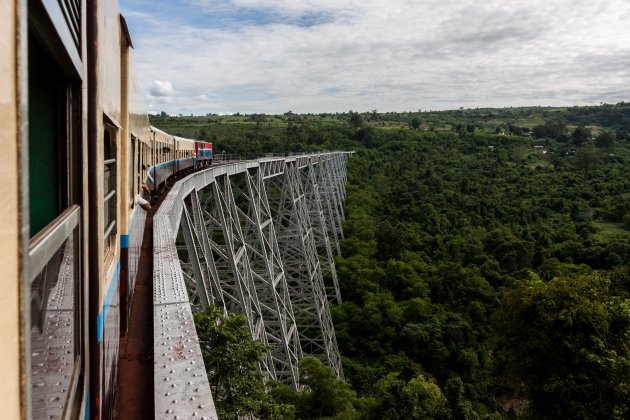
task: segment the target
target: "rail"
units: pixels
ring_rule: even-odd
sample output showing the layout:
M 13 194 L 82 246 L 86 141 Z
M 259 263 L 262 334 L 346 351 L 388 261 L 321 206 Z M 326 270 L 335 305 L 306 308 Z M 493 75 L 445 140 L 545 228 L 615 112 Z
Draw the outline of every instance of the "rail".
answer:
M 213 155 L 213 161 L 220 161 L 224 162 L 229 161 L 240 161 L 241 159 L 241 155 L 239 154 L 232 154 L 221 153 Z

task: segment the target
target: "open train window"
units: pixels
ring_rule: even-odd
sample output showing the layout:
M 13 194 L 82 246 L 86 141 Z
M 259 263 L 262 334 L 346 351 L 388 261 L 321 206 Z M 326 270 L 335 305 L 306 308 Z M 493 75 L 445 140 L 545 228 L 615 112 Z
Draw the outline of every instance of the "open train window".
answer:
M 104 247 L 106 256 L 115 250 L 117 213 L 116 187 L 117 183 L 117 137 L 118 131 L 117 127 L 110 123 L 105 122 L 104 127 L 103 139 L 104 155 L 104 175 L 103 179 L 104 185 L 104 205 L 103 209 L 104 215 Z

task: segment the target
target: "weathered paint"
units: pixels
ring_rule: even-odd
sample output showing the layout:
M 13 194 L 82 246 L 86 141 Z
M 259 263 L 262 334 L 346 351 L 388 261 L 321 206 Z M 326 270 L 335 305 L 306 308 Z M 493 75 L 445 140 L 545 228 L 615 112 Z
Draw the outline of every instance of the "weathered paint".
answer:
M 20 374 L 21 359 L 20 354 L 20 312 L 19 308 L 20 248 L 19 192 L 17 103 L 16 56 L 17 44 L 16 35 L 17 29 L 16 21 L 17 9 L 16 2 L 12 0 L 1 0 L 0 5 L 0 84 L 0 148 L 4 160 L 0 166 L 0 215 L 0 287 L 3 291 L 0 295 L 0 333 L 2 337 L 2 346 L 0 346 L 0 370 L 2 377 L 0 384 L 0 411 L 4 418 L 20 418 L 21 391 Z

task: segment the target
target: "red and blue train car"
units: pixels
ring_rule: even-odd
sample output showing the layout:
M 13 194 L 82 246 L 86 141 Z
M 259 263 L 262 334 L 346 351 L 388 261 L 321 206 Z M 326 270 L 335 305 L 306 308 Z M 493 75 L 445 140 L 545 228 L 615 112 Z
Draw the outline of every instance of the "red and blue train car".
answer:
M 200 141 L 195 142 L 195 168 L 199 168 L 209 166 L 212 164 L 213 156 L 213 150 L 212 143 Z

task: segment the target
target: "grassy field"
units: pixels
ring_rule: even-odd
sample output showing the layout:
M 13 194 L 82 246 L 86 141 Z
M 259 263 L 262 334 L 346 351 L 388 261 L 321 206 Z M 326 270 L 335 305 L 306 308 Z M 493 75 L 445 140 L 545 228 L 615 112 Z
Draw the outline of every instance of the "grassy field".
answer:
M 614 239 L 624 238 L 626 239 L 630 237 L 630 231 L 623 228 L 621 223 L 617 223 L 595 220 L 597 221 L 592 221 L 592 225 L 596 228 L 597 231 L 595 235 L 607 241 Z

